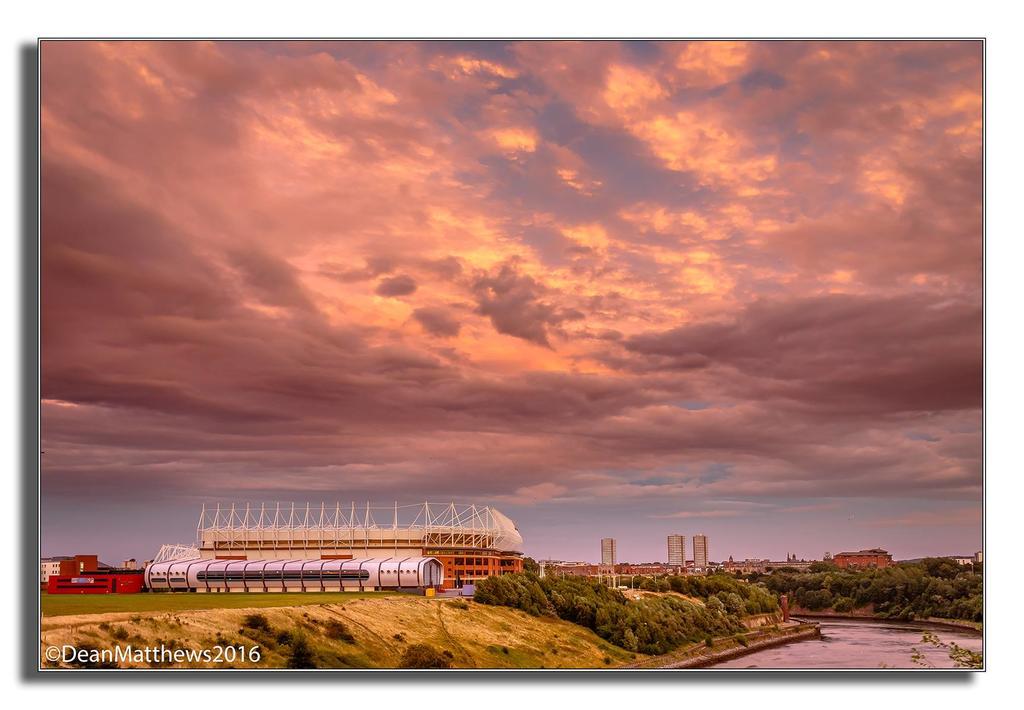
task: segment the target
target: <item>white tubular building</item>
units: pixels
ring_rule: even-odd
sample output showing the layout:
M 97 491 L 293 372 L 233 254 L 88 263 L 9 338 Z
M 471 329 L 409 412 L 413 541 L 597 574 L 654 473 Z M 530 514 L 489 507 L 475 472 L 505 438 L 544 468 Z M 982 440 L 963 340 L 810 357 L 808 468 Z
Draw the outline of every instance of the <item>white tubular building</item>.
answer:
M 145 584 L 151 591 L 240 592 L 372 591 L 386 589 L 413 589 L 440 586 L 443 582 L 443 566 L 437 559 L 426 557 L 301 560 L 229 560 L 197 558 L 155 562 L 146 567 Z

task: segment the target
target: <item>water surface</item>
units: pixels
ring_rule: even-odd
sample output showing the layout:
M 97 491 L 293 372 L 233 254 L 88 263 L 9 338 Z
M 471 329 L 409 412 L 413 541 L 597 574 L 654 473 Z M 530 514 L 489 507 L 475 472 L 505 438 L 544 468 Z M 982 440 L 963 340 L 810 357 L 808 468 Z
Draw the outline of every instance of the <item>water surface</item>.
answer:
M 940 628 L 907 623 L 852 620 L 814 620 L 820 622 L 822 638 L 797 642 L 755 652 L 745 656 L 716 664 L 713 668 L 797 668 L 830 669 L 922 668 L 911 659 L 915 648 L 925 654 L 927 664 L 923 667 L 948 668 L 955 667 L 946 652 L 921 642 L 925 630 L 932 631 L 942 642 L 955 644 L 973 651 L 982 651 L 982 635 L 966 630 Z

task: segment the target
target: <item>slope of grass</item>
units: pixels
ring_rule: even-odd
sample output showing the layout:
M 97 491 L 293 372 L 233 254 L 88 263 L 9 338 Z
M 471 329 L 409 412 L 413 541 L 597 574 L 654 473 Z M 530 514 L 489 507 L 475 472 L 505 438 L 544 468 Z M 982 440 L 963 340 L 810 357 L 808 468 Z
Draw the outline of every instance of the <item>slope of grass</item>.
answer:
M 103 614 L 122 612 L 130 613 L 214 609 L 283 607 L 317 605 L 331 603 L 344 603 L 353 599 L 386 596 L 395 593 L 383 592 L 268 593 L 239 593 L 217 594 L 178 593 L 110 594 L 64 594 L 50 595 L 43 591 L 41 598 L 41 608 L 43 617 L 72 615 Z
M 294 607 L 230 608 L 179 611 L 48 616 L 43 620 L 42 647 L 67 644 L 103 649 L 129 645 L 135 648 L 169 645 L 177 648 L 202 649 L 220 645 L 260 646 L 260 663 L 234 662 L 233 667 L 286 668 L 298 637 L 304 639 L 318 668 L 399 668 L 403 652 L 412 644 L 428 644 L 448 657 L 454 668 L 535 668 L 612 667 L 644 658 L 607 643 L 585 628 L 558 619 L 532 617 L 516 609 L 401 595 L 356 597 L 346 594 L 342 603 L 312 603 Z M 229 664 L 183 663 L 185 667 L 226 668 Z M 261 614 L 267 623 L 252 629 L 250 614 Z M 232 603 L 235 595 L 210 595 Z M 126 663 L 127 667 L 147 667 L 151 665 Z M 307 595 L 321 600 L 327 595 Z M 346 632 L 337 633 L 339 622 Z

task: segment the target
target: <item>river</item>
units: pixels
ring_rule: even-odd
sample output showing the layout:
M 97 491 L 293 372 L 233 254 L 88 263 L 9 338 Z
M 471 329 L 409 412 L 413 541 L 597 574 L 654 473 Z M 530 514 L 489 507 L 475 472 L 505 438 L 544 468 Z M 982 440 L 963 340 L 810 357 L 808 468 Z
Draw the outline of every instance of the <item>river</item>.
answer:
M 982 636 L 971 631 L 906 623 L 835 619 L 812 619 L 820 622 L 821 639 L 806 640 L 767 649 L 717 664 L 713 668 L 862 669 L 893 668 L 922 668 L 911 659 L 915 648 L 924 653 L 932 668 L 953 668 L 947 651 L 922 643 L 922 632 L 929 630 L 945 643 L 953 643 L 973 651 L 982 651 Z

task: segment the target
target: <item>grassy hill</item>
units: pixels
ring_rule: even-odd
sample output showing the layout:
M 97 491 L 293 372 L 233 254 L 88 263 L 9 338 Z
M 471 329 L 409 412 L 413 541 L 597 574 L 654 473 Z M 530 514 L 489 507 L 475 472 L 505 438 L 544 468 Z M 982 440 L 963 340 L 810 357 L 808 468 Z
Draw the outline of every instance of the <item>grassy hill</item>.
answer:
M 67 644 L 80 648 L 108 649 L 119 646 L 201 649 L 221 645 L 260 646 L 262 658 L 259 663 L 181 663 L 181 667 L 286 667 L 298 638 L 304 638 L 317 668 L 398 668 L 404 651 L 412 644 L 428 644 L 446 655 L 455 668 L 561 668 L 614 667 L 645 658 L 611 645 L 583 627 L 558 619 L 534 617 L 515 609 L 466 602 L 399 595 L 260 595 L 207 595 L 222 608 L 171 610 L 136 609 L 54 616 L 45 612 L 48 601 L 52 612 L 54 599 L 43 599 L 42 648 Z M 245 608 L 235 608 L 239 598 L 263 598 L 285 596 L 294 606 L 251 604 Z M 207 605 L 206 595 L 135 595 L 139 598 L 180 597 Z M 126 662 L 123 667 L 162 667 Z M 62 665 L 43 661 L 46 666 Z M 147 604 L 168 603 L 149 600 Z

